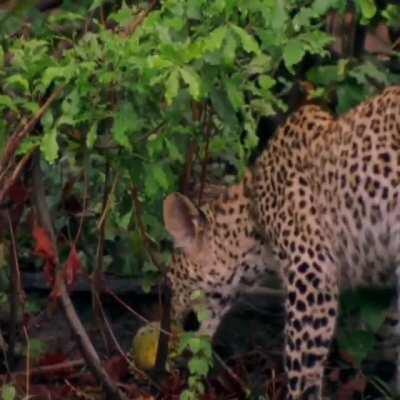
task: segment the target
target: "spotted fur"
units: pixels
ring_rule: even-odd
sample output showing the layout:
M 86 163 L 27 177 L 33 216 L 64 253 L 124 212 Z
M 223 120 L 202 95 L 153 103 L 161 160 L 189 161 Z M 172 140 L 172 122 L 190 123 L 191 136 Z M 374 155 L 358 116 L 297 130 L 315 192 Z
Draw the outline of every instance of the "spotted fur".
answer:
M 338 308 L 338 292 L 344 287 L 384 285 L 395 279 L 394 273 L 400 257 L 400 205 L 398 198 L 400 191 L 400 87 L 390 87 L 378 96 L 360 105 L 338 120 L 317 106 L 307 105 L 295 112 L 277 132 L 271 143 L 252 168 L 248 170 L 240 184 L 229 188 L 220 197 L 201 208 L 197 208 L 185 197 L 177 193 L 167 196 L 164 205 L 165 226 L 180 249 L 175 252 L 169 274 L 175 294 L 175 311 L 181 315 L 191 307 L 190 296 L 195 289 L 203 289 L 213 317 L 200 328 L 212 335 L 223 315 L 230 306 L 241 286 L 252 285 L 262 276 L 272 271 L 278 273 L 286 290 L 285 364 L 288 380 L 287 399 L 321 399 L 323 368 L 334 331 Z

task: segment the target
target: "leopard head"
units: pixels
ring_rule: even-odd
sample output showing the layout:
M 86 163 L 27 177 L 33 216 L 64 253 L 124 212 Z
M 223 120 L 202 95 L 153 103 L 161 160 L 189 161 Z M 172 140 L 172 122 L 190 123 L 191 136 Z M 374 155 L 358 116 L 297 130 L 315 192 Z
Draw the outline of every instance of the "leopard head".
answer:
M 221 318 L 237 295 L 239 287 L 253 278 L 270 263 L 269 257 L 266 253 L 264 243 L 259 235 L 250 215 L 249 202 L 240 184 L 230 188 L 223 194 L 215 200 L 201 207 L 197 207 L 186 197 L 178 193 L 171 194 L 164 200 L 164 222 L 166 229 L 174 240 L 175 248 L 168 274 L 172 286 L 173 296 L 173 302 L 172 311 L 176 319 L 182 319 L 194 308 L 192 294 L 199 290 L 203 292 L 211 317 L 200 326 L 202 332 L 212 335 L 216 329 Z

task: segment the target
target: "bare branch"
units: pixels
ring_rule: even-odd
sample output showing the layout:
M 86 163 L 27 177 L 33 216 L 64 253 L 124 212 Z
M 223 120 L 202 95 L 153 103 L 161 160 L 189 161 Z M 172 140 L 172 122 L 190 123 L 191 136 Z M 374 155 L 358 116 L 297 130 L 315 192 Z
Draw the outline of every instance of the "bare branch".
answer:
M 40 224 L 48 233 L 52 241 L 53 247 L 56 251 L 55 261 L 56 265 L 56 269 L 55 284 L 58 289 L 64 313 L 71 329 L 80 348 L 83 356 L 89 368 L 107 393 L 107 397 L 113 400 L 117 400 L 126 399 L 126 396 L 118 390 L 107 373 L 102 367 L 100 359 L 89 337 L 78 316 L 67 291 L 63 277 L 63 271 L 59 262 L 56 239 L 45 195 L 45 193 L 40 165 L 40 156 L 38 152 L 35 155 L 33 169 L 33 199 L 35 206 L 36 212 L 39 218 Z

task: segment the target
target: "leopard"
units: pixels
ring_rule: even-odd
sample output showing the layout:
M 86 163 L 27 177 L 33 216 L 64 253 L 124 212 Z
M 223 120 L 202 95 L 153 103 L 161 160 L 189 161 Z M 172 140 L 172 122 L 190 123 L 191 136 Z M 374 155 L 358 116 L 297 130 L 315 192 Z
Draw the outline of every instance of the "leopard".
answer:
M 199 206 L 179 192 L 169 194 L 163 201 L 163 215 L 165 227 L 175 245 L 168 275 L 172 287 L 174 319 L 185 315 L 193 306 L 193 293 L 198 290 L 204 293 L 211 318 L 201 323 L 200 332 L 213 336 L 222 318 L 232 305 L 241 289 L 255 284 L 269 274 L 277 274 L 284 290 L 285 325 L 284 330 L 284 362 L 287 400 L 322 399 L 324 370 L 336 328 L 339 309 L 339 295 L 342 290 L 373 286 L 382 287 L 396 283 L 396 270 L 400 259 L 400 86 L 390 86 L 338 117 L 319 105 L 307 104 L 294 111 L 277 130 L 259 157 L 245 172 L 240 182 L 225 188 L 220 195 L 206 204 Z

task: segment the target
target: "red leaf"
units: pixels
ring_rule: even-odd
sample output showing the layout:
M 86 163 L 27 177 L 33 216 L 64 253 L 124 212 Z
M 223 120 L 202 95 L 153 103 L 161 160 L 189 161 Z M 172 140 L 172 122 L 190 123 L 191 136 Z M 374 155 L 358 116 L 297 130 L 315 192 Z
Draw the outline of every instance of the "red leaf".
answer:
M 64 275 L 65 281 L 68 286 L 71 286 L 75 281 L 81 270 L 81 266 L 78 254 L 75 246 L 74 244 L 71 248 L 68 258 L 64 267 Z
M 37 365 L 40 367 L 44 366 L 49 367 L 53 365 L 56 366 L 60 364 L 65 363 L 65 368 L 59 369 L 58 368 L 51 372 L 46 374 L 43 378 L 50 381 L 60 379 L 64 379 L 70 376 L 75 370 L 68 365 L 66 356 L 62 353 L 47 353 L 38 360 Z
M 129 366 L 125 358 L 121 356 L 113 356 L 105 362 L 104 368 L 108 373 L 111 379 L 115 381 L 120 381 L 129 375 Z
M 20 182 L 16 182 L 10 187 L 8 191 L 8 195 L 11 201 L 15 204 L 21 204 L 28 200 L 29 198 L 29 194 L 25 186 L 21 183 Z
M 51 240 L 47 231 L 43 228 L 35 224 L 33 231 L 33 236 L 36 242 L 35 248 L 35 252 L 38 256 L 51 263 L 55 264 L 55 251 Z
M 54 284 L 55 278 L 54 274 L 55 270 L 55 264 L 51 262 L 47 261 L 46 262 L 43 270 L 45 278 L 49 285 L 49 286 L 53 286 Z
M 355 398 L 357 394 L 361 394 L 365 391 L 367 383 L 366 377 L 359 372 L 357 375 L 347 382 L 339 387 L 336 398 L 339 400 L 350 400 Z
M 43 259 L 45 262 L 45 266 L 44 270 L 45 276 L 51 287 L 54 282 L 54 272 L 56 256 L 55 250 L 53 244 L 47 231 L 35 223 L 33 230 L 33 236 L 35 240 L 35 247 L 34 251 L 36 255 Z

